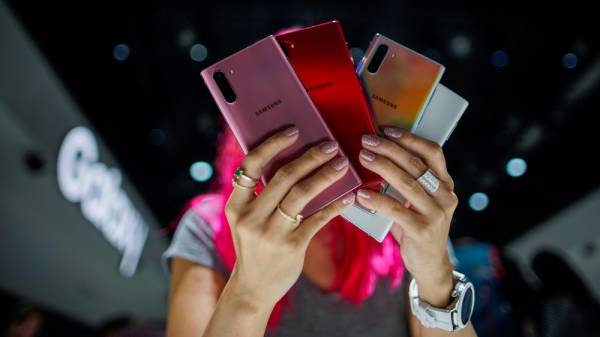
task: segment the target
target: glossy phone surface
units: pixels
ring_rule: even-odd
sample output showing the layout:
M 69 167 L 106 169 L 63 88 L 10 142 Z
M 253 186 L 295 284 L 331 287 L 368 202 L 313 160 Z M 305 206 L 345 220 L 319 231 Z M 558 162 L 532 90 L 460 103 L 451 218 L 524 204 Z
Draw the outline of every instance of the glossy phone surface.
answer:
M 416 128 L 429 99 L 440 80 L 445 68 L 441 65 L 380 34 L 376 34 L 364 56 L 357 68 L 357 72 L 362 80 L 363 86 L 370 100 L 377 126 L 394 126 L 411 131 Z
M 273 36 L 269 36 L 207 68 L 201 74 L 211 94 L 245 154 L 261 143 L 272 134 L 292 125 L 296 125 L 300 131 L 299 139 L 290 147 L 280 153 L 264 168 L 262 182 L 267 183 L 279 167 L 295 159 L 310 147 L 323 141 L 335 139 L 307 94 L 276 40 Z M 346 174 L 340 179 L 312 200 L 301 213 L 304 217 L 312 214 L 360 185 L 361 181 L 351 164 Z M 342 148 L 340 155 L 345 156 Z
M 383 181 L 378 175 L 362 166 L 357 158 L 362 147 L 360 138 L 364 134 L 376 134 L 376 128 L 369 108 L 369 104 L 365 96 L 354 67 L 340 23 L 336 21 L 332 21 L 310 27 L 289 32 L 276 37 L 308 93 L 332 132 L 339 142 L 357 171 L 365 186 L 376 185 Z

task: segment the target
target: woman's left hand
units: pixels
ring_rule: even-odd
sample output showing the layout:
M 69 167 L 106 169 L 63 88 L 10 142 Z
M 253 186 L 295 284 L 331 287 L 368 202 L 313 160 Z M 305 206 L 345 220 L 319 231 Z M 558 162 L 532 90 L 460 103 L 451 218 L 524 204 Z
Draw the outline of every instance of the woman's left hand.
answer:
M 416 280 L 421 298 L 436 307 L 444 307 L 449 304 L 453 284 L 452 267 L 447 252 L 447 241 L 451 220 L 459 200 L 453 191 L 454 183 L 447 170 L 444 155 L 439 145 L 396 128 L 384 128 L 385 138 L 374 135 L 365 135 L 362 139 L 363 148 L 360 155 L 360 161 L 362 165 L 378 174 L 405 197 L 407 202 L 403 204 L 395 199 L 377 192 L 363 189 L 358 191 L 358 201 L 367 208 L 375 210 L 395 221 L 391 231 L 400 246 L 402 257 L 406 268 Z M 439 180 L 439 188 L 433 193 L 422 186 L 417 179 L 429 169 Z

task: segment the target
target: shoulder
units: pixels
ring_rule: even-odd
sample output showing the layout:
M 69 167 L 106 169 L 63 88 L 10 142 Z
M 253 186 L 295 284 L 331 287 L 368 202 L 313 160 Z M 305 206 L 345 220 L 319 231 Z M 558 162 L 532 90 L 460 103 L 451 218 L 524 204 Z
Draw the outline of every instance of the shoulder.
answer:
M 215 269 L 220 272 L 225 273 L 224 269 L 216 251 L 214 235 L 215 231 L 215 226 L 219 226 L 219 219 L 218 215 L 221 210 L 222 205 L 218 197 L 211 198 L 211 195 L 207 195 L 198 200 L 194 199 L 179 221 L 170 245 L 167 250 L 163 253 L 162 260 L 164 268 L 169 272 L 170 259 L 174 257 L 179 257 L 204 266 Z

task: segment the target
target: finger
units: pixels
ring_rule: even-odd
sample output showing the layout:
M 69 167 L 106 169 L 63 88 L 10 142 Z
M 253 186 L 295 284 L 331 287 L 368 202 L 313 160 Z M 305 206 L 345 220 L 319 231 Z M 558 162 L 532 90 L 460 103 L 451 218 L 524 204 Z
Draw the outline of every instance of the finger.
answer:
M 334 218 L 350 207 L 355 202 L 355 194 L 351 192 L 342 197 L 306 219 L 294 230 L 294 235 L 297 240 L 307 245 L 317 232 Z
M 427 214 L 439 208 L 438 204 L 430 197 L 418 181 L 404 170 L 399 167 L 386 157 L 378 155 L 365 149 L 361 149 L 359 159 L 362 165 L 368 169 L 373 171 L 378 174 L 405 197 L 421 214 Z
M 384 130 L 384 134 L 391 140 L 397 143 L 404 148 L 417 154 L 424 160 L 425 164 L 435 172 L 437 176 L 450 186 L 450 190 L 454 190 L 454 183 L 448 172 L 444 154 L 439 144 L 417 136 L 408 132 L 404 132 L 398 128 L 390 127 L 386 127 Z
M 359 189 L 357 192 L 357 202 L 370 209 L 376 210 L 401 226 L 404 231 L 411 237 L 417 237 L 426 225 L 426 221 L 422 216 L 407 208 L 396 200 L 390 197 L 380 193 L 366 189 Z
M 257 206 L 252 208 L 257 212 L 261 212 L 264 214 L 272 214 L 276 207 L 285 196 L 291 188 L 294 185 L 304 177 L 330 160 L 338 153 L 338 144 L 334 141 L 326 141 L 305 151 L 300 157 L 283 166 L 277 170 L 273 177 L 267 184 L 259 196 L 254 200 L 251 203 Z
M 370 151 L 386 157 L 403 169 L 413 177 L 417 178 L 427 171 L 428 167 L 418 156 L 414 155 L 393 141 L 373 135 L 362 135 L 362 145 Z
M 258 180 L 262 173 L 264 166 L 279 153 L 294 143 L 298 138 L 299 131 L 297 127 L 292 126 L 270 137 L 247 154 L 244 159 L 240 168 L 243 170 L 245 175 L 253 179 Z M 255 197 L 254 193 L 255 189 L 251 182 L 249 182 L 245 179 L 237 179 L 238 186 L 234 186 L 232 194 L 229 200 L 232 208 L 240 208 L 244 206 Z
M 294 185 L 280 203 L 280 208 L 288 214 L 294 215 L 300 213 L 308 203 L 323 191 L 346 174 L 348 167 L 348 159 L 345 157 L 339 157 L 332 160 L 326 165 L 319 169 L 316 173 Z
M 429 168 L 420 157 L 405 149 L 397 143 L 393 141 L 373 135 L 363 135 L 362 140 L 363 146 L 372 152 L 385 157 L 411 175 L 416 180 L 424 174 Z M 450 192 L 449 185 L 440 178 L 439 179 L 442 184 L 442 188 L 438 188 L 437 191 L 433 192 L 426 190 L 426 192 L 434 197 L 439 204 L 445 203 L 450 196 L 449 193 Z

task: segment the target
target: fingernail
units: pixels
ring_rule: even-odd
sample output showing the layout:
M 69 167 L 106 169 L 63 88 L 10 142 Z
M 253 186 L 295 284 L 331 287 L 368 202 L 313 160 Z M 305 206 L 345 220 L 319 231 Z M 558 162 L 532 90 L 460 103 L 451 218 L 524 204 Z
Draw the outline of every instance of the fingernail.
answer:
M 288 128 L 283 131 L 283 134 L 289 137 L 294 135 L 298 133 L 299 131 L 299 129 L 295 126 L 293 126 Z
M 364 189 L 360 189 L 357 191 L 357 195 L 361 198 L 366 199 L 371 199 L 371 197 L 370 192 Z
M 379 145 L 381 141 L 380 140 L 377 136 L 373 135 L 363 135 L 362 138 L 362 143 L 371 146 L 375 146 Z
M 355 194 L 351 192 L 352 193 L 350 193 L 343 197 L 342 202 L 344 205 L 348 205 L 354 202 L 355 198 Z
M 338 147 L 337 142 L 333 141 L 329 141 L 325 143 L 320 145 L 320 149 L 323 153 L 328 154 L 332 153 L 336 151 Z
M 361 149 L 360 154 L 360 156 L 364 159 L 368 161 L 374 161 L 375 157 L 375 154 L 367 150 L 363 149 Z
M 384 128 L 384 134 L 391 137 L 395 138 L 399 138 L 403 135 L 403 131 L 401 129 L 393 127 L 388 127 Z
M 340 157 L 333 160 L 330 165 L 337 171 L 340 171 L 348 165 L 348 159 L 344 157 Z

